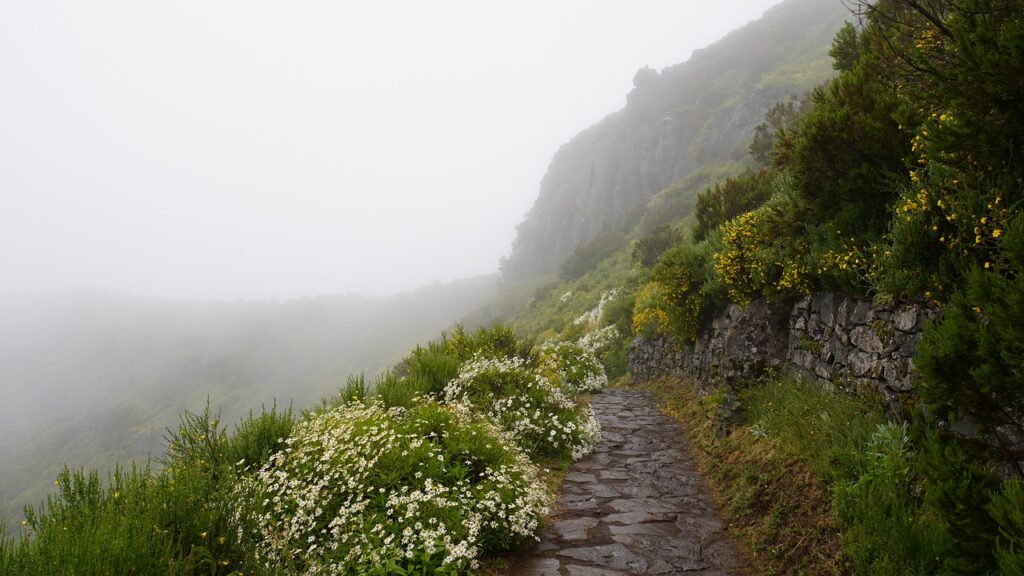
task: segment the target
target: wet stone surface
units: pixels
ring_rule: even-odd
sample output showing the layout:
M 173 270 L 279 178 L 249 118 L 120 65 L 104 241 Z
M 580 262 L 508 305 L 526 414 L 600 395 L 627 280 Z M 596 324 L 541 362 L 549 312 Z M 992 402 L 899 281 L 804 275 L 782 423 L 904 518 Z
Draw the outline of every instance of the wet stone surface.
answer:
M 575 464 L 565 479 L 540 542 L 525 557 L 510 567 L 509 574 L 520 576 L 585 576 L 693 574 L 710 576 L 740 573 L 743 561 L 734 548 L 708 494 L 677 423 L 657 410 L 654 396 L 642 392 L 613 390 L 593 396 L 591 401 L 602 427 L 602 440 L 591 455 Z

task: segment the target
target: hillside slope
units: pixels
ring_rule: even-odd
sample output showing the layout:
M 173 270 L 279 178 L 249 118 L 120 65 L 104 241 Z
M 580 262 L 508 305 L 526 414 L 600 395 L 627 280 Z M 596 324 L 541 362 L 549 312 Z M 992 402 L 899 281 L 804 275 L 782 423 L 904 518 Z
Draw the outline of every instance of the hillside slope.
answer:
M 413 345 L 432 338 L 494 295 L 495 279 L 492 275 L 424 287 L 409 293 L 377 298 L 352 295 L 324 296 L 283 301 L 206 302 L 161 300 L 106 293 L 67 293 L 42 296 L 8 296 L 0 301 L 0 461 L 0 520 L 17 520 L 24 504 L 36 504 L 53 486 L 53 481 L 62 466 L 107 468 L 116 462 L 141 461 L 163 449 L 166 428 L 176 425 L 181 411 L 201 411 L 208 401 L 229 425 L 249 411 L 274 402 L 302 409 L 337 391 L 349 373 L 376 373 L 400 359 Z
M 619 228 L 637 218 L 652 196 L 702 167 L 743 162 L 753 130 L 771 105 L 786 98 L 801 95 L 833 74 L 828 51 L 834 34 L 851 14 L 838 0 L 788 0 L 766 12 L 764 16 L 702 50 L 695 51 L 691 59 L 658 72 L 644 68 L 637 73 L 625 107 L 586 129 L 557 151 L 541 184 L 539 197 L 519 227 L 513 251 L 501 270 L 506 281 L 517 282 L 553 273 L 574 248 L 606 228 Z

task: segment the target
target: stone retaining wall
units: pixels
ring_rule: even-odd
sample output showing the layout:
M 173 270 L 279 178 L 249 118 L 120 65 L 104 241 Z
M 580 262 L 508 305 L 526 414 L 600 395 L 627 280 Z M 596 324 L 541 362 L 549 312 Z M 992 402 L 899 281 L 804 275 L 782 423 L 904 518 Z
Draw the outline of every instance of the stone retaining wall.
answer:
M 847 387 L 859 384 L 871 385 L 892 404 L 898 403 L 901 396 L 913 393 L 913 357 L 925 323 L 939 311 L 920 303 L 877 304 L 851 297 L 825 293 L 805 297 L 788 308 L 759 301 L 744 307 L 733 305 L 716 318 L 692 346 L 682 345 L 664 337 L 634 340 L 630 353 L 630 374 L 640 382 L 668 373 L 693 377 L 703 385 L 731 385 L 745 378 L 755 377 L 770 368 L 792 371 L 813 379 Z

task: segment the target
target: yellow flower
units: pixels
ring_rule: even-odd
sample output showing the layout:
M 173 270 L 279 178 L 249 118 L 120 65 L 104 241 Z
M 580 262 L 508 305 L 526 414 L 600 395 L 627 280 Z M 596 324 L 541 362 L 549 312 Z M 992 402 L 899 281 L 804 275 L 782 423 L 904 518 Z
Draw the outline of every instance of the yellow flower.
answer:
M 208 532 L 205 532 L 205 531 L 200 534 L 201 539 L 206 539 L 208 534 Z
M 986 224 L 988 219 L 986 219 L 988 218 L 983 216 L 980 220 L 981 224 Z
M 999 238 L 1002 234 L 1002 230 L 1000 229 L 995 229 L 992 233 L 993 238 Z
M 991 265 L 991 263 L 987 261 L 984 264 L 984 268 L 987 269 L 989 269 Z

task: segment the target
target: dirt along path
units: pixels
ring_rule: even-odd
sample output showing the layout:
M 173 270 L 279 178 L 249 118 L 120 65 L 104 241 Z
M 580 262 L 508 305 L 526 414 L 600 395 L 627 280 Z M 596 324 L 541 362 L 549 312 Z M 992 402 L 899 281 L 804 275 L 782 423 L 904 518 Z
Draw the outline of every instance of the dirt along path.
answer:
M 510 567 L 509 574 L 520 576 L 607 576 L 625 574 L 671 575 L 680 574 L 709 576 L 741 573 L 742 560 L 725 532 L 725 525 L 717 513 L 677 422 L 657 410 L 655 396 L 639 391 L 613 390 L 592 396 L 592 404 L 602 427 L 602 440 L 591 455 L 576 463 L 565 478 L 548 524 L 534 550 Z

